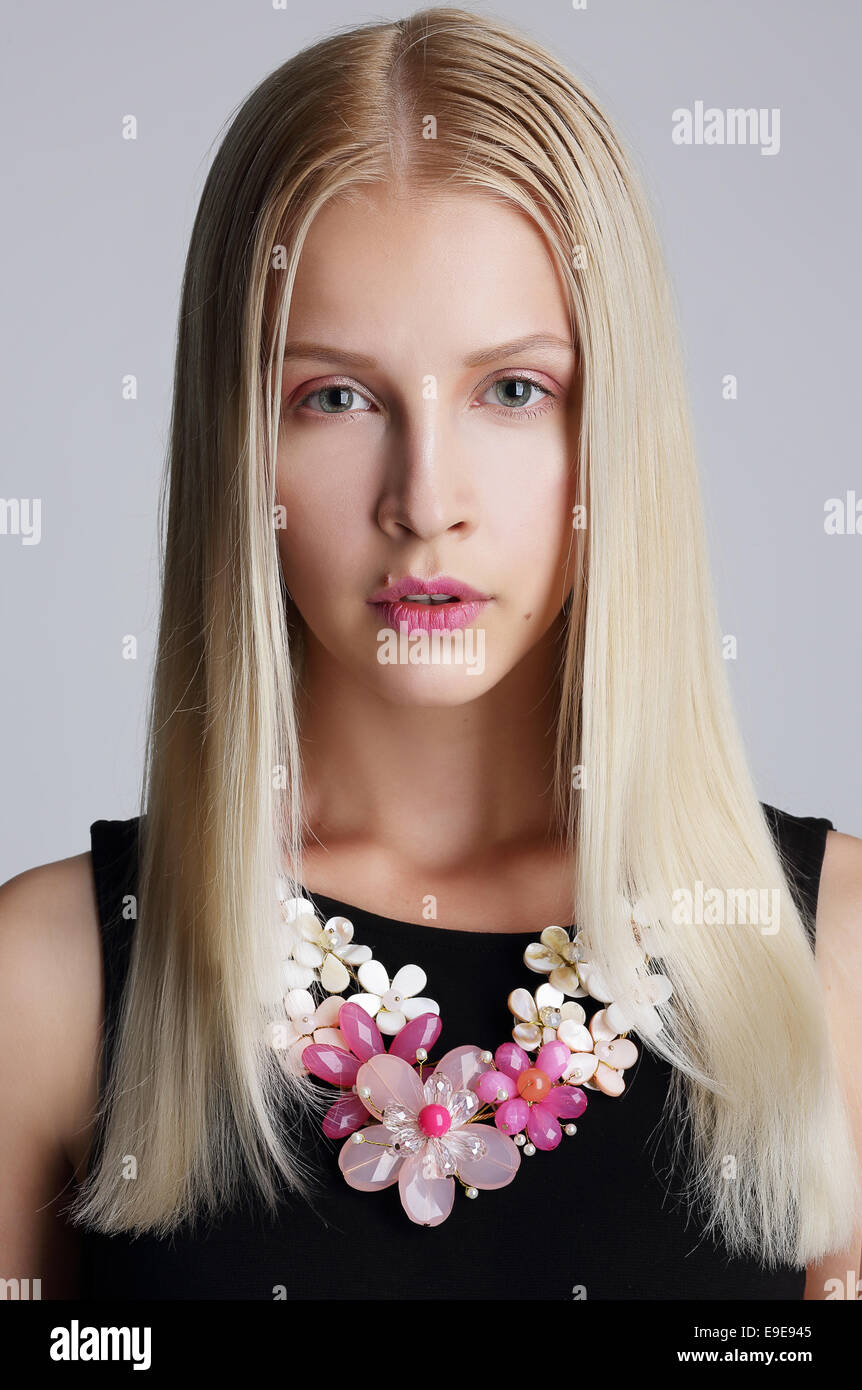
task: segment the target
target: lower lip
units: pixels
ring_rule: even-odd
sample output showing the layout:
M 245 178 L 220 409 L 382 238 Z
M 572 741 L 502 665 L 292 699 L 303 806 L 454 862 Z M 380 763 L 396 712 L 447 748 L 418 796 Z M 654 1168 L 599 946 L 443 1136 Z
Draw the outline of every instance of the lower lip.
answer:
M 477 600 L 435 605 L 413 603 L 403 600 L 375 603 L 371 605 L 379 613 L 383 625 L 399 632 L 401 623 L 407 623 L 408 632 L 417 631 L 450 630 L 463 628 L 471 624 L 491 600 Z

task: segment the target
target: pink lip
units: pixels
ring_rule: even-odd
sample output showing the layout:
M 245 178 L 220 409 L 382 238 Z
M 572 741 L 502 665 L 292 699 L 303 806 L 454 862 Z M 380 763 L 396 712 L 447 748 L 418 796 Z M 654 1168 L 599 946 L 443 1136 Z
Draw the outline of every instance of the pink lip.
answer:
M 489 601 L 489 596 L 450 576 L 440 575 L 428 581 L 415 576 L 408 575 L 403 578 L 373 593 L 368 601 L 373 604 L 400 599 L 405 595 L 414 593 L 429 594 L 442 593 L 455 595 L 460 599 L 466 600 Z
M 367 602 L 376 607 L 384 625 L 398 631 L 401 623 L 406 623 L 409 631 L 451 630 L 465 627 L 472 623 L 491 598 L 459 580 L 443 575 L 428 581 L 411 575 L 375 592 Z M 404 595 L 417 593 L 429 594 L 438 593 L 450 594 L 461 600 L 455 604 L 426 605 L 404 601 Z

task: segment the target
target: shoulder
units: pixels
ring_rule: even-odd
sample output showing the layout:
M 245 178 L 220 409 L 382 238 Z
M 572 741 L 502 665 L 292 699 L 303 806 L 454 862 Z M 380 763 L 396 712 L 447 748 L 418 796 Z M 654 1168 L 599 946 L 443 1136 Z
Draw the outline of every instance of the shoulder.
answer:
M 831 829 L 827 835 L 822 867 L 816 919 L 816 957 L 818 972 L 823 988 L 829 1025 L 857 1149 L 862 1165 L 862 1094 L 857 1077 L 858 1038 L 862 1029 L 862 839 Z M 857 1280 L 862 1272 L 862 1233 L 860 1229 L 848 1251 L 833 1255 L 809 1267 L 805 1298 L 823 1299 L 827 1280 L 838 1279 L 842 1286 L 847 1283 L 847 1270 L 853 1270 Z
M 4 1069 L 4 1106 L 21 1105 L 23 1122 L 30 1105 L 47 1142 L 57 1142 L 68 1155 L 97 1102 L 103 1001 L 102 947 L 91 852 L 87 852 L 28 869 L 0 885 L 0 1038 L 5 1055 L 26 1059 L 26 1067 Z
M 817 911 L 817 956 L 845 962 L 852 983 L 858 990 L 862 985 L 862 839 L 831 829 L 827 835 L 821 871 Z

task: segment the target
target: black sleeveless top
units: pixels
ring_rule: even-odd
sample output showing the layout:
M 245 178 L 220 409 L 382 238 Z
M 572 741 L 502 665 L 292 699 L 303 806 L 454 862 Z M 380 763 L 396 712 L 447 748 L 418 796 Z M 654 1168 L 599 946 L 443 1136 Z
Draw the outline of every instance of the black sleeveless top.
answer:
M 342 1140 L 327 1140 L 314 1120 L 303 1125 L 303 1151 L 314 1158 L 320 1184 L 313 1205 L 283 1188 L 277 1218 L 247 1201 L 207 1224 L 200 1220 L 163 1239 L 82 1232 L 82 1297 L 90 1299 L 318 1299 L 621 1300 L 800 1300 L 804 1291 L 805 1268 L 763 1268 L 755 1259 L 732 1259 L 678 1200 L 679 1171 L 671 1175 L 665 1126 L 659 1124 L 671 1069 L 639 1044 L 639 1060 L 626 1075 L 626 1090 L 618 1099 L 590 1090 L 588 1108 L 576 1131 L 554 1151 L 524 1158 L 511 1185 L 466 1201 L 459 1186 L 450 1216 L 436 1228 L 416 1226 L 402 1209 L 397 1184 L 373 1194 L 349 1188 L 336 1162 Z M 521 955 L 536 933 L 485 933 L 398 922 L 307 891 L 322 918 L 343 914 L 355 924 L 355 940 L 370 947 L 392 977 L 403 963 L 419 963 L 428 975 L 427 993 L 439 1003 L 444 1028 L 431 1057 L 467 1042 L 492 1049 L 512 1035 L 506 996 L 518 985 L 538 986 L 542 977 L 526 978 Z M 92 859 L 102 935 L 105 976 L 105 1066 L 111 1065 L 112 1041 L 135 923 L 122 916 L 123 896 L 136 893 L 137 820 L 99 820 L 91 826 Z M 814 945 L 813 921 L 829 819 L 796 816 L 764 807 Z

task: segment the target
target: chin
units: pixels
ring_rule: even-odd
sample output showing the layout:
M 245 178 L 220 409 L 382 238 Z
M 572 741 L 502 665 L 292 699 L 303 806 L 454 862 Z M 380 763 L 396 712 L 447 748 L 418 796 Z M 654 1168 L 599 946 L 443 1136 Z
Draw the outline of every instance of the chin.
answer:
M 495 685 L 498 678 L 488 668 L 470 673 L 466 667 L 393 666 L 383 667 L 377 665 L 372 675 L 374 690 L 386 701 L 398 706 L 423 708 L 448 708 L 470 703 Z

